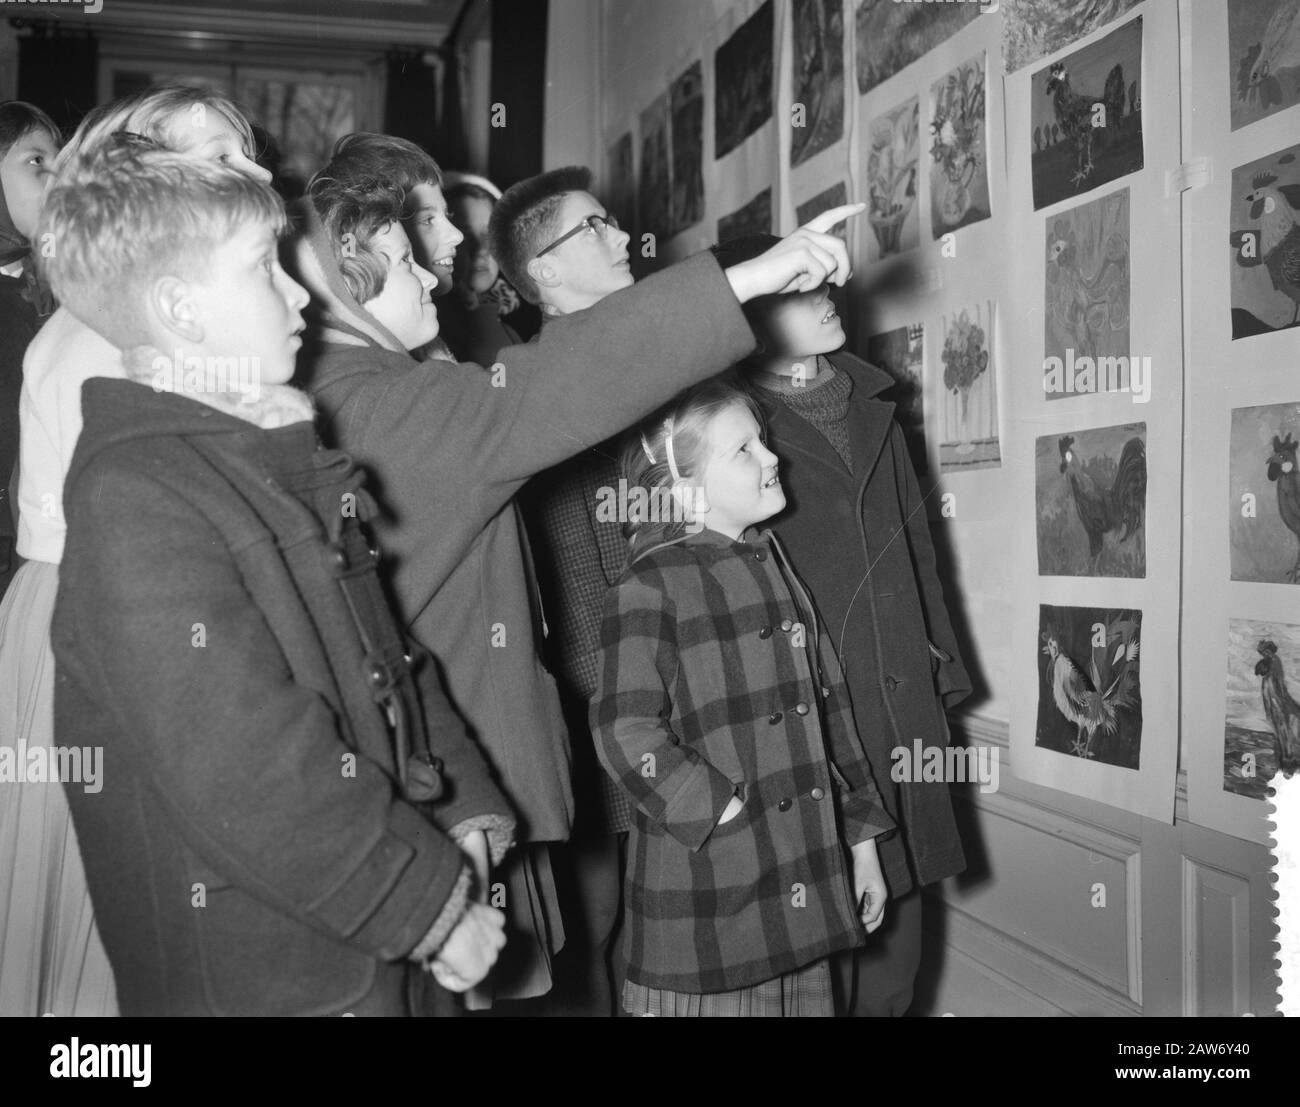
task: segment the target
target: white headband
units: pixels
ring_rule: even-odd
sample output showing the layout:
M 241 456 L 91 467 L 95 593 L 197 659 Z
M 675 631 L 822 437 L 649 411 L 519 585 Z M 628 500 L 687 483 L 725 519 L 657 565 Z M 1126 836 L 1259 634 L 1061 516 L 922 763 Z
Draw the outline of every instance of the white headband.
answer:
M 666 459 L 670 473 L 674 481 L 680 481 L 681 477 L 676 465 L 672 442 L 672 436 L 674 429 L 674 422 L 671 415 L 664 420 L 662 426 L 665 433 L 664 444 Z M 645 455 L 651 464 L 657 464 L 656 459 L 644 431 L 640 431 L 641 444 Z

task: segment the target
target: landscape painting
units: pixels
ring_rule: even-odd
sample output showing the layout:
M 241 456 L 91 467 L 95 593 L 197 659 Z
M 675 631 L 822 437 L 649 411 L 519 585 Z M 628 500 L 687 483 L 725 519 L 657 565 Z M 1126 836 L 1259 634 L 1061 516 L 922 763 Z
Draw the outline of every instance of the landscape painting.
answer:
M 670 91 L 671 106 L 672 180 L 671 234 L 676 234 L 702 219 L 704 214 L 703 155 L 703 87 L 702 64 L 696 60 L 672 85 Z
M 1300 145 L 1296 145 L 1233 169 L 1230 199 L 1231 297 L 1232 339 L 1300 326 Z
M 1142 17 L 1138 17 L 1092 44 L 1034 73 L 1031 82 L 1031 170 L 1035 210 L 1077 196 L 1144 167 L 1141 83 Z
M 895 417 L 902 429 L 913 467 L 918 477 L 926 475 L 930 469 L 925 438 L 923 400 L 924 328 L 922 323 L 915 323 L 871 336 L 867 339 L 865 360 L 889 373 L 897 383 L 881 395 L 881 399 L 896 404 Z
M 1062 754 L 1136 771 L 1141 767 L 1142 701 L 1140 678 L 1141 610 L 1040 605 L 1038 704 L 1035 745 Z
M 1228 529 L 1232 580 L 1300 585 L 1300 465 L 1297 460 L 1297 444 L 1300 440 L 1300 402 L 1233 409 L 1230 416 Z
M 774 39 L 773 0 L 766 0 L 753 16 L 742 25 L 715 53 L 715 95 L 714 112 L 715 134 L 715 158 L 721 158 L 735 148 L 771 117 L 773 89 L 773 45 Z
M 941 472 L 998 467 L 1001 463 L 996 372 L 994 357 L 994 302 L 990 300 L 942 317 L 942 343 L 940 361 L 943 367 L 943 388 L 939 414 Z
M 866 215 L 871 231 L 867 239 L 867 261 L 873 262 L 913 249 L 919 245 L 919 208 L 917 202 L 920 187 L 919 172 L 919 97 L 914 96 L 899 106 L 873 119 L 868 128 L 869 146 L 866 171 L 869 204 Z
M 638 222 L 640 232 L 653 234 L 657 240 L 665 240 L 670 236 L 672 200 L 669 156 L 669 97 L 665 92 L 640 114 L 641 153 L 638 198 Z
M 1146 574 L 1146 545 L 1145 526 L 1147 495 L 1146 427 L 1143 422 L 1040 436 L 1036 442 L 1036 521 L 1039 575 L 1048 576 L 1112 577 L 1144 578 Z
M 1050 4 L 1037 0 L 1001 0 L 1000 7 L 1003 14 L 1003 55 L 1005 71 L 1010 73 L 1039 58 L 1055 52 L 1119 17 L 1134 7 L 1140 0 L 1057 0 Z
M 934 238 L 990 217 L 990 205 L 985 112 L 985 55 L 982 53 L 948 73 L 931 87 L 931 162 L 930 173 L 931 225 Z
M 765 188 L 751 200 L 735 211 L 719 219 L 717 242 L 723 242 L 759 233 L 771 233 L 772 223 L 771 188 Z
M 1228 629 L 1223 776 L 1223 790 L 1258 800 L 1269 798 L 1269 783 L 1280 769 L 1289 779 L 1300 766 L 1300 626 L 1279 622 L 1230 619 Z
M 791 133 L 791 165 L 798 166 L 839 140 L 844 132 L 845 94 L 843 0 L 793 0 L 794 65 L 793 104 L 803 109 Z
M 1231 126 L 1234 130 L 1300 103 L 1300 0 L 1228 0 L 1228 52 Z
M 858 94 L 864 94 L 924 55 L 965 27 L 981 13 L 978 3 L 899 3 L 894 0 L 862 0 L 855 14 L 857 80 Z
M 1130 191 L 1125 188 L 1066 210 L 1046 220 L 1044 389 L 1048 399 L 1058 399 L 1076 392 L 1075 373 L 1048 375 L 1053 358 L 1060 368 L 1079 365 L 1079 358 L 1087 358 L 1094 367 L 1103 359 L 1118 359 L 1117 369 L 1108 375 L 1120 389 L 1129 387 L 1131 285 L 1130 268 Z

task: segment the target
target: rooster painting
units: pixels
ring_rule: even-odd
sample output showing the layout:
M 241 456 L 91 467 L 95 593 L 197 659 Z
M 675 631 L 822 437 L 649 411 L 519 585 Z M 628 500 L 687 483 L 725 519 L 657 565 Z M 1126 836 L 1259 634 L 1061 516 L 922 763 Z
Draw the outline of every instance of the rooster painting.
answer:
M 1068 348 L 1080 357 L 1125 356 L 1129 350 L 1130 271 L 1129 266 L 1129 196 L 1127 188 L 1059 214 L 1048 226 L 1046 258 L 1046 293 L 1047 327 L 1045 355 L 1066 360 Z
M 1139 680 L 1140 612 L 1042 607 L 1041 653 L 1045 656 L 1044 695 L 1040 696 L 1037 744 L 1076 756 L 1128 768 L 1138 769 L 1140 756 L 1141 700 Z M 1087 665 L 1076 659 L 1085 656 Z
M 1249 72 L 1249 84 L 1257 87 L 1281 70 L 1300 67 L 1300 4 L 1293 0 L 1280 0 L 1265 31 L 1258 54 Z
M 1252 177 L 1252 191 L 1243 198 L 1251 204 L 1250 219 L 1259 221 L 1260 233 L 1259 252 L 1274 287 L 1296 303 L 1290 326 L 1300 322 L 1300 214 L 1300 184 L 1274 186 L 1279 179 L 1273 173 L 1263 173 Z
M 1300 705 L 1290 693 L 1276 643 L 1270 640 L 1260 640 L 1256 648 L 1262 657 L 1253 670 L 1261 679 L 1261 695 L 1266 715 L 1273 731 L 1275 757 L 1277 768 L 1288 780 L 1300 767 Z
M 1236 339 L 1300 325 L 1300 144 L 1234 168 L 1232 173 L 1231 242 L 1234 264 L 1231 269 L 1232 336 Z
M 1039 572 L 1044 575 L 1142 578 L 1146 576 L 1145 518 L 1147 478 L 1144 424 L 1138 423 L 1039 437 L 1036 446 L 1036 505 Z
M 1297 469 L 1297 442 L 1288 431 L 1284 439 L 1274 435 L 1272 441 L 1272 452 L 1265 463 L 1268 480 L 1276 483 L 1278 510 L 1282 521 L 1300 543 L 1300 473 Z M 1295 563 L 1287 572 L 1286 579 L 1292 583 L 1300 583 L 1300 552 Z
M 1035 209 L 1041 208 L 1143 168 L 1141 108 L 1128 91 L 1140 87 L 1143 18 L 1137 17 L 1101 39 L 1033 74 L 1030 131 L 1037 125 L 1055 138 L 1031 157 Z

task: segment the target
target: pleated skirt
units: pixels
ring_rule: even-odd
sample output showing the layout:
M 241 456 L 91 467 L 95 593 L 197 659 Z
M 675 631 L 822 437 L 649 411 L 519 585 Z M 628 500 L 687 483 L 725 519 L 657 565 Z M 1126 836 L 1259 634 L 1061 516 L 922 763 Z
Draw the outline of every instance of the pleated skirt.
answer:
M 113 973 L 95 924 L 79 847 L 62 783 L 8 779 L 18 774 L 6 771 L 0 779 L 0 1016 L 105 1016 L 118 1014 Z M 0 747 L 14 750 L 9 769 L 16 769 L 19 751 L 57 745 L 53 724 L 54 661 L 50 645 L 50 628 L 57 588 L 58 566 L 34 561 L 23 564 L 0 603 Z

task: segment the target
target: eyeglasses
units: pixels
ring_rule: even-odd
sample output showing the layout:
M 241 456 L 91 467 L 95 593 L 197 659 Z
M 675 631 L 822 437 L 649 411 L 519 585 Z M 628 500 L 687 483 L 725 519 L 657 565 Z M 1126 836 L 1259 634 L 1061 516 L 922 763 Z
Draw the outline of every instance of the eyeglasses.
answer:
M 590 214 L 586 217 L 575 227 L 538 252 L 535 256 L 539 257 L 557 248 L 569 239 L 588 229 L 603 239 L 609 229 L 618 230 L 619 226 L 617 219 L 611 215 Z

